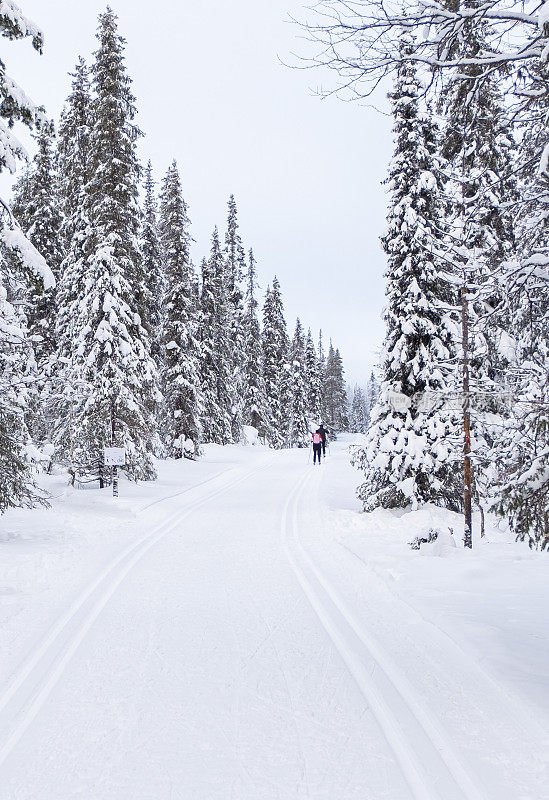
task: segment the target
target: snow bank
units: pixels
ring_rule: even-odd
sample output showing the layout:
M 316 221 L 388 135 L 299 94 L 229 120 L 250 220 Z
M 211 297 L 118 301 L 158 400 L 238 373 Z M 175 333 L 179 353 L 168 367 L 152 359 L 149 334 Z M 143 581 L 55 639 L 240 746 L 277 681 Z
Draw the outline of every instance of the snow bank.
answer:
M 546 619 L 538 611 L 549 603 L 549 586 L 547 580 L 547 554 L 529 550 L 524 543 L 516 542 L 505 523 L 487 514 L 486 537 L 480 539 L 480 517 L 475 513 L 473 527 L 474 540 L 472 552 L 463 548 L 463 519 L 460 515 L 429 504 L 413 511 L 377 509 L 367 514 L 346 510 L 334 511 L 330 517 L 330 524 L 340 547 L 389 585 L 391 591 L 468 650 L 473 660 L 481 660 L 499 680 L 520 694 L 536 715 L 542 710 L 545 724 L 549 718 L 549 675 L 544 667 L 549 661 L 549 642 L 546 635 Z M 409 547 L 415 538 L 427 538 L 430 531 L 437 533 L 436 539 L 414 551 Z

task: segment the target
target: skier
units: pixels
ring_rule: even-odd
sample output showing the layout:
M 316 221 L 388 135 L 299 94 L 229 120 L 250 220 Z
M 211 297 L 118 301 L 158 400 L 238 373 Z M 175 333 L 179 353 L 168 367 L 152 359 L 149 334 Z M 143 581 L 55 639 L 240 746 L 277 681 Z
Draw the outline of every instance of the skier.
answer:
M 321 464 L 322 440 L 321 434 L 317 431 L 312 435 L 313 449 L 313 463 L 315 464 L 318 456 L 318 463 Z
M 320 435 L 321 439 L 322 447 L 322 453 L 325 458 L 326 452 L 326 436 L 328 432 L 324 427 L 322 422 L 319 427 L 316 432 L 316 433 Z

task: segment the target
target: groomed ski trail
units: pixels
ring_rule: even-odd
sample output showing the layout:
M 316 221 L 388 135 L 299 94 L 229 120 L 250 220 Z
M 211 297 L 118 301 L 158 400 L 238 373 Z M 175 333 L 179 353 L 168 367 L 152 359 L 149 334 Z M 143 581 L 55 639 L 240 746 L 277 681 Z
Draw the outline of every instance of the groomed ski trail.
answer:
M 180 492 L 168 495 L 145 506 L 143 511 L 162 503 L 189 494 L 199 494 L 148 533 L 132 543 L 108 563 L 100 573 L 88 584 L 63 615 L 58 618 L 37 648 L 29 654 L 0 695 L 0 768 L 41 709 L 86 635 L 122 582 L 144 555 L 197 509 L 246 480 L 259 470 L 266 468 L 272 459 L 268 457 L 248 471 L 241 467 L 225 470 Z M 204 491 L 203 487 L 209 483 L 220 484 L 211 490 Z
M 543 750 L 543 738 L 514 714 L 513 697 L 483 672 L 453 640 L 406 604 L 370 562 L 367 548 L 362 561 L 340 545 L 341 503 L 353 504 L 353 477 L 342 441 L 322 467 L 307 465 L 304 451 L 249 455 L 255 462 L 231 468 L 181 492 L 174 492 L 143 507 L 136 539 L 102 569 L 24 661 L 0 697 L 0 800 L 169 800 L 545 800 L 544 770 L 524 753 L 535 743 Z
M 309 601 L 371 707 L 397 759 L 415 800 L 486 800 L 487 795 L 457 756 L 438 722 L 432 718 L 422 706 L 413 689 L 378 643 L 359 625 L 334 588 L 317 567 L 299 540 L 299 520 L 305 516 L 302 511 L 304 490 L 313 488 L 317 500 L 321 471 L 315 474 L 306 473 L 287 500 L 281 522 L 281 538 L 290 563 Z M 309 516 L 318 503 L 309 499 L 308 508 Z

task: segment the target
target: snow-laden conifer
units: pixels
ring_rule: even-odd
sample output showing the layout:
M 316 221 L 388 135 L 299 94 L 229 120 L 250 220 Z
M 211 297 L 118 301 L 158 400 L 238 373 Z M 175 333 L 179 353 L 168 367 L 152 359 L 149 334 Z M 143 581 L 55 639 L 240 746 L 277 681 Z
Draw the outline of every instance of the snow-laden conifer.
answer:
M 37 152 L 30 167 L 22 175 L 14 186 L 12 210 L 25 235 L 45 258 L 58 283 L 63 255 L 61 225 L 62 221 L 54 147 L 53 126 L 44 124 L 36 136 Z M 56 348 L 55 327 L 56 308 L 54 287 L 45 288 L 43 282 L 32 275 L 28 275 L 30 284 L 26 307 L 28 327 L 33 343 L 39 369 L 49 371 Z
M 368 410 L 363 390 L 361 386 L 356 384 L 354 388 L 352 399 L 350 412 L 349 427 L 350 432 L 355 433 L 366 433 L 368 427 L 369 419 Z
M 146 316 L 143 321 L 151 341 L 151 352 L 159 368 L 160 359 L 164 281 L 161 246 L 158 227 L 158 209 L 151 161 L 149 161 L 144 172 L 144 196 L 142 212 L 140 236 L 140 244 L 145 285 Z
M 366 508 L 405 506 L 410 503 L 432 502 L 458 509 L 460 505 L 459 473 L 454 458 L 454 450 L 459 430 L 451 412 L 445 410 L 445 397 L 448 387 L 443 365 L 451 363 L 455 356 L 454 342 L 455 330 L 447 314 L 452 294 L 442 275 L 444 271 L 438 257 L 444 214 L 442 191 L 438 170 L 436 132 L 432 122 L 420 111 L 419 98 L 422 90 L 413 65 L 404 62 L 400 65 L 391 97 L 394 117 L 395 151 L 389 173 L 390 205 L 383 245 L 387 255 L 387 308 L 385 312 L 386 332 L 381 369 L 381 386 L 364 447 L 357 451 L 353 463 L 364 471 L 365 479 L 358 492 Z M 405 51 L 411 45 L 405 39 L 401 45 Z
M 85 188 L 91 176 L 90 137 L 93 124 L 91 91 L 88 67 L 83 59 L 79 58 L 74 71 L 71 90 L 62 113 L 58 131 L 58 141 L 59 199 L 62 218 L 61 235 L 65 255 L 60 268 L 60 277 L 56 290 L 56 303 L 55 336 L 57 348 L 57 358 L 53 364 L 46 413 L 52 420 L 54 442 L 58 458 L 74 466 L 75 429 L 73 424 L 74 414 L 78 405 L 84 401 L 86 383 L 72 363 L 75 341 L 75 316 L 87 274 L 87 265 L 84 247 L 90 229 L 89 210 L 86 200 Z
M 30 507 L 42 501 L 34 486 L 32 473 L 35 450 L 32 444 L 26 422 L 26 418 L 32 397 L 30 389 L 36 374 L 36 365 L 28 334 L 24 327 L 24 319 L 7 299 L 7 293 L 5 287 L 0 287 L 0 514 L 10 507 L 25 506 Z
M 267 288 L 263 312 L 263 324 L 262 337 L 264 372 L 265 388 L 269 412 L 270 441 L 273 447 L 280 448 L 286 445 L 288 437 L 288 412 L 291 399 L 291 379 L 289 363 L 289 345 L 279 281 L 275 276 L 272 288 Z
M 517 538 L 528 542 L 531 547 L 549 548 L 549 239 L 546 222 L 549 205 L 549 173 L 546 140 L 547 99 L 544 93 L 529 104 L 528 113 L 521 122 L 521 141 L 519 153 L 521 199 L 517 221 L 517 255 L 502 265 L 501 278 L 507 292 L 510 326 L 510 365 L 507 376 L 507 390 L 504 396 L 508 398 L 511 412 L 499 430 L 492 453 L 498 468 L 497 480 L 494 489 L 494 509 L 508 518 Z
M 258 305 L 256 297 L 256 264 L 253 252 L 250 248 L 248 260 L 245 305 L 243 321 L 244 339 L 244 355 L 243 376 L 244 388 L 243 423 L 255 427 L 263 438 L 267 437 L 269 432 L 269 414 L 265 389 L 263 357 L 260 328 L 257 311 Z
M 326 418 L 326 413 L 324 391 L 324 387 L 326 364 L 326 355 L 324 345 L 322 330 L 320 330 L 319 334 L 317 355 L 318 369 L 318 376 L 320 384 L 320 405 L 322 421 Z
M 212 237 L 210 257 L 202 262 L 201 316 L 200 333 L 200 367 L 202 402 L 202 418 L 203 441 L 226 444 L 232 441 L 232 411 L 233 405 L 230 391 L 232 376 L 231 342 L 229 336 L 229 324 L 230 314 L 226 295 L 225 266 L 217 228 L 215 228 Z
M 166 411 L 166 444 L 172 457 L 193 456 L 198 452 L 200 437 L 200 423 L 198 309 L 196 305 L 193 271 L 190 255 L 190 238 L 187 206 L 183 198 L 181 183 L 175 160 L 168 170 L 163 182 L 160 201 L 160 234 L 162 244 L 166 286 L 164 302 L 163 353 L 162 385 Z
M 317 425 L 322 422 L 322 398 L 323 370 L 317 356 L 313 338 L 309 328 L 305 344 L 305 382 L 307 397 L 308 416 L 310 421 Z
M 28 275 L 39 280 L 45 290 L 51 289 L 55 282 L 53 274 L 42 256 L 26 237 L 5 202 L 1 199 L 0 204 L 0 513 L 10 506 L 31 505 L 37 500 L 33 485 L 29 436 L 24 417 L 29 410 L 30 388 L 36 377 L 36 364 L 26 325 L 26 319 L 21 305 L 14 306 L 12 300 L 24 300 Z M 0 108 L 0 171 L 7 169 L 13 173 L 18 160 L 27 156 L 13 129 L 14 123 L 19 121 L 30 127 L 44 120 L 41 112 L 22 89 L 7 73 L 2 61 L 0 72 L 0 93 L 2 97 Z M 41 53 L 43 37 L 38 27 L 24 16 L 20 8 L 11 0 L 3 0 L 0 12 L 0 32 L 5 39 L 22 39 L 30 36 L 35 49 Z
M 88 146 L 89 179 L 81 195 L 88 226 L 73 233 L 80 253 L 68 282 L 64 320 L 69 321 L 64 343 L 68 352 L 67 385 L 73 394 L 67 415 L 61 422 L 58 440 L 68 446 L 70 459 L 76 472 L 104 478 L 103 447 L 112 444 L 126 448 L 126 473 L 134 479 L 151 479 L 155 474 L 150 455 L 154 434 L 150 427 L 151 409 L 158 397 L 156 370 L 150 354 L 150 343 L 140 317 L 141 307 L 138 285 L 142 274 L 142 263 L 138 243 L 139 215 L 138 196 L 139 168 L 136 152 L 137 129 L 134 124 L 135 109 L 124 61 L 124 41 L 118 34 L 115 14 L 109 9 L 99 17 L 98 44 L 92 71 L 95 94 Z
M 324 373 L 324 384 L 323 389 L 325 420 L 331 429 L 338 432 L 347 430 L 349 425 L 347 396 L 342 359 L 339 350 L 334 348 L 332 342 L 330 342 Z
M 372 369 L 366 385 L 366 392 L 365 397 L 368 413 L 368 418 L 370 419 L 371 412 L 379 396 L 379 384 Z
M 447 220 L 448 240 L 447 252 L 457 276 L 466 288 L 468 322 L 470 331 L 470 387 L 472 395 L 471 421 L 476 491 L 483 496 L 494 473 L 494 462 L 491 451 L 499 432 L 505 424 L 506 414 L 499 400 L 505 388 L 509 366 L 510 319 L 505 284 L 497 280 L 502 263 L 512 257 L 515 249 L 514 220 L 517 196 L 514 157 L 516 146 L 502 95 L 502 76 L 496 68 L 488 74 L 473 60 L 481 53 L 493 52 L 493 35 L 489 21 L 474 13 L 481 5 L 480 0 L 466 0 L 462 6 L 472 13 L 457 32 L 454 40 L 452 58 L 472 61 L 455 69 L 442 92 L 441 105 L 445 118 L 441 139 L 441 151 L 447 176 L 445 191 L 448 202 Z
M 288 443 L 290 447 L 308 447 L 310 438 L 306 379 L 305 341 L 300 320 L 298 318 L 290 348 L 290 357 L 291 401 L 289 410 L 288 433 Z
M 227 388 L 231 396 L 232 412 L 232 436 L 234 441 L 239 441 L 241 435 L 242 425 L 244 393 L 244 377 L 245 341 L 243 324 L 244 310 L 244 296 L 242 288 L 242 283 L 246 269 L 245 254 L 239 230 L 237 208 L 235 198 L 231 194 L 228 203 L 227 229 L 225 239 L 224 255 L 225 259 L 225 288 L 228 314 L 227 319 L 229 327 L 228 335 L 231 341 L 231 379 Z

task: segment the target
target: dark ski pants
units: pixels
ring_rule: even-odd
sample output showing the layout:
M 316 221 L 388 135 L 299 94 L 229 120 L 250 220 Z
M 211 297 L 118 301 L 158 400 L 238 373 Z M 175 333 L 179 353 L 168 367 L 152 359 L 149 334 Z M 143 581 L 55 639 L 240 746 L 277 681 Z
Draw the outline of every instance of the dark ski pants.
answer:
M 322 443 L 317 444 L 313 443 L 313 463 L 316 463 L 317 457 L 318 455 L 318 461 L 320 464 L 321 460 Z

